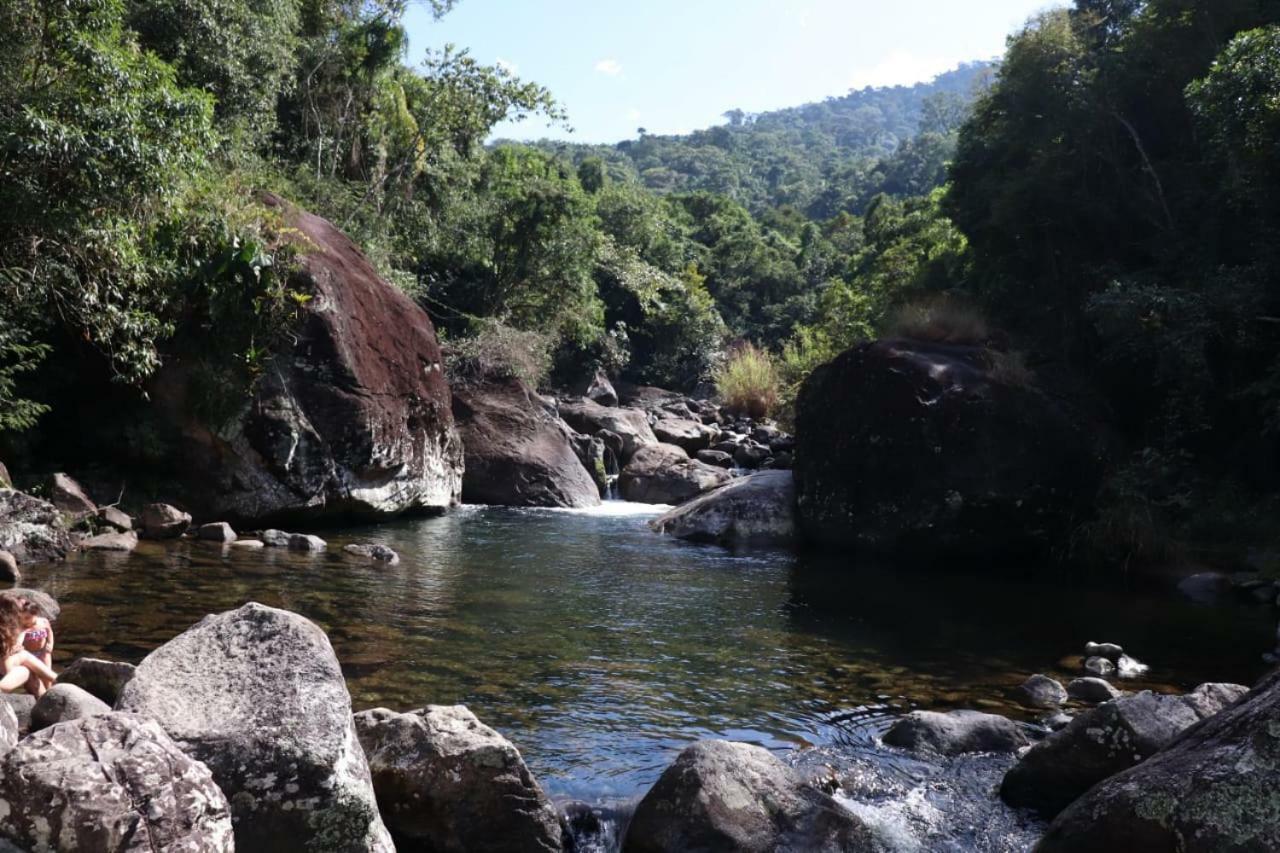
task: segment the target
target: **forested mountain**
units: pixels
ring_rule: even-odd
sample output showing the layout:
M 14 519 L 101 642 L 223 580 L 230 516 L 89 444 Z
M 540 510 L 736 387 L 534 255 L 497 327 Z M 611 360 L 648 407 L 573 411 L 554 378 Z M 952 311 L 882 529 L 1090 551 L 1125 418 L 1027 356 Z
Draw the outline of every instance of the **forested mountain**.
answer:
M 948 143 L 973 99 L 988 85 L 995 65 L 989 62 L 973 62 L 917 85 L 865 89 L 798 107 L 755 114 L 734 110 L 725 113 L 726 124 L 684 135 L 652 135 L 641 129 L 639 138 L 608 146 L 544 141 L 538 147 L 581 161 L 589 156 L 602 158 L 616 179 L 638 179 L 646 188 L 661 193 L 704 191 L 726 196 L 757 214 L 774 207 L 795 206 L 814 219 L 827 219 L 844 210 L 859 213 L 879 191 L 899 195 L 923 194 L 941 184 L 952 149 Z

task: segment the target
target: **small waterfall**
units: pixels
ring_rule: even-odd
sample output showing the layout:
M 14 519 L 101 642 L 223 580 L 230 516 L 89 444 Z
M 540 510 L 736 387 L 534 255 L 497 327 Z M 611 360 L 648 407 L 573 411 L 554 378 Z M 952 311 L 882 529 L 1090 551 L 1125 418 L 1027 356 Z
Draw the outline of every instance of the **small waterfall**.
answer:
M 621 849 L 623 836 L 635 808 L 635 803 L 621 802 L 592 804 L 579 801 L 563 803 L 561 809 L 569 834 L 568 853 L 618 853 Z

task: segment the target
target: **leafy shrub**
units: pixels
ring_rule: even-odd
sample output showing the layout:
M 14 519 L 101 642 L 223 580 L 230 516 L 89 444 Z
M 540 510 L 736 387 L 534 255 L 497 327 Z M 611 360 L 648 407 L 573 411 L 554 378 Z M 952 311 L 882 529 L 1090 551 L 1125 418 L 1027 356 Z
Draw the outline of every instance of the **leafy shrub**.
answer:
M 895 311 L 886 328 L 887 337 L 899 337 L 926 342 L 960 344 L 981 344 L 991 336 L 986 317 L 977 309 L 951 297 L 939 296 L 930 299 L 915 301 L 902 306 Z
M 519 379 L 531 388 L 537 388 L 546 376 L 551 364 L 552 338 L 542 333 L 519 330 L 492 320 L 479 322 L 478 331 L 469 336 L 448 342 L 446 346 L 446 368 L 450 381 L 459 384 L 473 384 L 492 379 Z
M 724 364 L 716 371 L 714 376 L 717 392 L 722 402 L 730 411 L 756 418 L 766 417 L 776 408 L 779 399 L 780 377 L 769 353 L 749 343 L 733 348 Z

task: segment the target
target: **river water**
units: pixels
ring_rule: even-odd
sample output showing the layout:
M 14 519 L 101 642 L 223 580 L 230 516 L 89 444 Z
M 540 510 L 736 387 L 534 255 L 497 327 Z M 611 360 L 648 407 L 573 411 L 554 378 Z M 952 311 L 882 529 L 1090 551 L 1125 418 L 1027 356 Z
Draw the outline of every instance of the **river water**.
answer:
M 1171 691 L 1211 680 L 1250 683 L 1263 672 L 1260 653 L 1272 645 L 1274 626 L 1269 608 L 1200 608 L 1158 589 L 1126 588 L 1122 580 L 1082 583 L 1056 569 L 1006 572 L 907 571 L 838 556 L 819 559 L 768 550 L 743 554 L 661 538 L 647 528 L 655 508 L 612 502 L 589 512 L 465 507 L 444 516 L 322 532 L 330 551 L 314 556 L 269 549 L 254 552 L 195 543 L 144 543 L 134 555 L 80 554 L 64 564 L 34 569 L 27 580 L 52 592 L 65 607 L 58 629 L 58 662 L 89 654 L 133 661 L 205 616 L 252 600 L 301 612 L 327 630 L 347 675 L 355 706 L 408 709 L 430 703 L 462 703 L 517 744 L 542 784 L 558 799 L 625 800 L 645 791 L 680 748 L 697 738 L 720 737 L 754 742 L 782 752 L 815 745 L 815 753 L 867 750 L 892 715 L 911 708 L 980 708 L 1031 720 L 1035 713 L 1018 705 L 1016 687 L 1034 671 L 1076 677 L 1086 640 L 1117 642 L 1152 666 L 1149 685 Z M 396 548 L 403 560 L 395 567 L 364 563 L 341 554 L 349 542 L 377 542 Z

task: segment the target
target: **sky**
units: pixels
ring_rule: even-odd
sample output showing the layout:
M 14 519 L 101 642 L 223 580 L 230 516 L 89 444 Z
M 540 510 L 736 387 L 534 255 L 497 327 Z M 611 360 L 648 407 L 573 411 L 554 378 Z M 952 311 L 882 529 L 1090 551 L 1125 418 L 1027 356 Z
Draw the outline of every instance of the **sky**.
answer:
M 453 43 L 486 64 L 501 64 L 525 79 L 545 85 L 568 112 L 572 132 L 536 119 L 499 126 L 494 136 L 513 139 L 562 138 L 595 143 L 633 138 L 641 126 L 651 133 L 684 133 L 723 122 L 722 113 L 732 109 L 759 112 L 816 101 L 867 86 L 907 84 L 927 80 L 963 62 L 1002 55 L 1006 37 L 1038 11 L 1059 4 L 1049 0 L 686 0 L 460 0 L 455 9 L 437 22 L 421 5 L 413 5 L 407 19 L 411 63 L 419 62 L 425 50 Z

